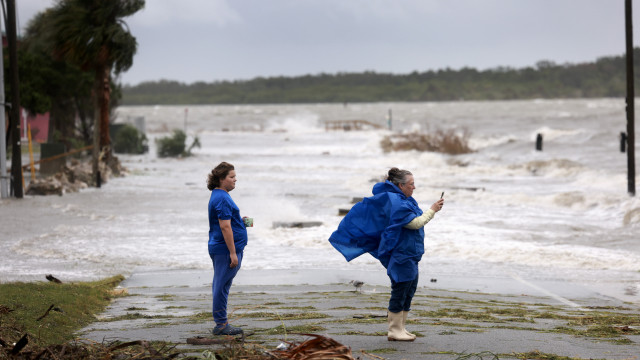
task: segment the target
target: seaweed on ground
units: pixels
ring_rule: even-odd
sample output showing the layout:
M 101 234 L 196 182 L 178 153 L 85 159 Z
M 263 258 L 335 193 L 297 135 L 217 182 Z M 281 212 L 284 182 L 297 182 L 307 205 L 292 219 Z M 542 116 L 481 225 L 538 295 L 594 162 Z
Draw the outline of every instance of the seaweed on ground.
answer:
M 24 360 L 47 359 L 73 360 L 80 359 L 149 359 L 160 360 L 173 359 L 180 355 L 180 352 L 176 351 L 174 345 L 166 343 L 155 343 L 140 340 L 122 343 L 123 342 L 101 343 L 76 339 L 62 344 L 51 345 L 44 347 L 32 346 L 34 347 L 27 347 L 29 335 L 25 335 L 13 346 L 0 339 L 0 359 L 7 359 L 5 358 Z

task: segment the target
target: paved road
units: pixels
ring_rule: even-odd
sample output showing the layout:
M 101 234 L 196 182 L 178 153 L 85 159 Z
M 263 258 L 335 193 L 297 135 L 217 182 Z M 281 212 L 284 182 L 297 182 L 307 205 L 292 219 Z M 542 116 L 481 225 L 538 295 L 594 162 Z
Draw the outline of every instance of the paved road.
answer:
M 308 338 L 295 334 L 301 332 L 325 335 L 351 348 L 356 358 L 410 359 L 456 359 L 462 354 L 481 354 L 483 359 L 495 358 L 487 352 L 498 355 L 499 359 L 523 359 L 518 354 L 538 352 L 581 359 L 640 359 L 640 312 L 637 305 L 592 293 L 585 289 L 553 287 L 546 284 L 533 284 L 514 276 L 503 280 L 502 288 L 512 290 L 502 294 L 446 289 L 441 278 L 434 284 L 427 279 L 422 283 L 415 297 L 407 329 L 420 335 L 414 343 L 389 342 L 386 338 L 386 308 L 389 291 L 384 278 L 362 274 L 343 274 L 338 278 L 312 276 L 314 271 L 291 272 L 283 270 L 261 271 L 241 271 L 230 296 L 230 319 L 233 325 L 243 327 L 247 333 L 246 345 L 275 349 L 283 340 L 300 342 Z M 80 336 L 98 341 L 158 340 L 180 344 L 178 348 L 200 351 L 214 348 L 218 345 L 186 345 L 186 339 L 198 336 L 208 336 L 213 324 L 210 314 L 210 271 L 190 271 L 150 272 L 134 274 L 122 284 L 131 296 L 117 298 L 98 321 L 83 330 Z M 366 281 L 359 293 L 343 278 L 350 275 L 364 277 Z M 626 332 L 621 324 L 602 324 L 614 316 L 632 322 Z M 610 329 L 611 337 L 590 337 L 592 330 Z M 575 299 L 564 295 L 576 293 Z M 303 283 L 304 278 L 314 280 Z

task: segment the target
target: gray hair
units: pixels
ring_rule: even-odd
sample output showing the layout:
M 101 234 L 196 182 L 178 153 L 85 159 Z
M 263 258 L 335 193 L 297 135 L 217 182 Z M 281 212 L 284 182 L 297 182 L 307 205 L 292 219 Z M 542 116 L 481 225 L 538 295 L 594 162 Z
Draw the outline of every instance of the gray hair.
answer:
M 394 184 L 394 185 L 398 186 L 401 184 L 405 184 L 407 176 L 412 175 L 411 171 L 406 170 L 402 170 L 395 167 L 393 167 L 388 171 L 388 175 L 387 180 Z

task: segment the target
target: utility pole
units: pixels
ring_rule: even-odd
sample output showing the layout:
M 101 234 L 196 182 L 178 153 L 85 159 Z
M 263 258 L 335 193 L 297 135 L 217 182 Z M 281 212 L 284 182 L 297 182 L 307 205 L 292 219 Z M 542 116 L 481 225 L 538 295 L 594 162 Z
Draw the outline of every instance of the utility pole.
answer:
M 627 121 L 627 147 L 628 183 L 628 191 L 631 196 L 635 196 L 636 192 L 635 185 L 635 131 L 634 127 L 635 111 L 634 73 L 633 64 L 633 51 L 632 0 L 625 0 L 625 22 L 626 44 L 626 63 L 627 85 L 626 107 Z
M 0 192 L 1 198 L 8 198 L 9 194 L 8 190 L 9 178 L 7 174 L 6 157 L 6 135 L 5 100 L 4 77 L 4 63 L 3 48 L 0 48 Z
M 12 140 L 12 164 L 11 169 L 13 185 L 13 193 L 16 198 L 23 198 L 22 175 L 21 150 L 20 135 L 20 112 L 19 85 L 17 61 L 17 45 L 16 22 L 16 11 L 15 0 L 7 0 L 7 30 L 9 51 L 11 90 L 12 95 L 11 118 L 11 125 L 14 129 L 10 129 Z

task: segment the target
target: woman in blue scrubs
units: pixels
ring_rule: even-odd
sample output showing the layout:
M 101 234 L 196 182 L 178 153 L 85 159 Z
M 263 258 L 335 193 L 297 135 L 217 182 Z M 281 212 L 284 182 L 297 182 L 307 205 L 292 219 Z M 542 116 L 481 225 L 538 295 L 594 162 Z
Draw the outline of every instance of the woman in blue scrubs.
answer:
M 386 269 L 391 282 L 391 296 L 388 308 L 388 322 L 389 328 L 387 337 L 389 341 L 413 341 L 417 336 L 405 330 L 405 324 L 418 283 L 418 264 L 424 252 L 424 227 L 443 206 L 444 199 L 437 200 L 424 214 L 412 196 L 415 188 L 414 177 L 410 171 L 393 168 L 388 171 L 387 181 L 375 184 L 372 191 L 373 195 L 354 205 L 328 241 L 349 261 L 367 252 L 379 260 Z
M 213 300 L 212 309 L 213 316 L 216 326 L 212 331 L 214 335 L 235 335 L 243 333 L 242 329 L 235 327 L 228 323 L 227 314 L 227 302 L 230 288 L 233 280 L 242 265 L 243 251 L 247 243 L 247 231 L 243 219 L 240 215 L 239 209 L 229 194 L 235 188 L 236 176 L 234 166 L 226 162 L 222 162 L 214 168 L 208 176 L 207 186 L 211 193 L 208 207 L 209 221 L 209 236 L 208 249 L 213 265 L 214 273 L 212 287 Z

